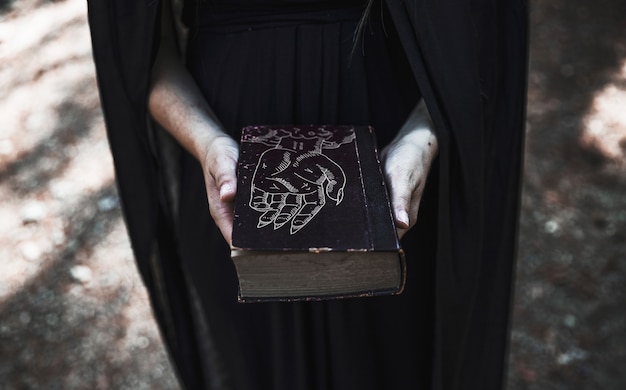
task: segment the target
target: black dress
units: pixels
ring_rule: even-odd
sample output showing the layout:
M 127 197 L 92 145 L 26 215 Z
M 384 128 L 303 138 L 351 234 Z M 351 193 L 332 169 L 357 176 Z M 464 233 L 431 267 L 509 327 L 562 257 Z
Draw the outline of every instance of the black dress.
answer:
M 401 296 L 302 303 L 274 303 L 240 304 L 236 302 L 237 280 L 227 246 L 208 214 L 202 171 L 192 156 L 184 155 L 178 236 L 182 257 L 202 306 L 208 330 L 213 337 L 225 382 L 241 389 L 423 389 L 429 388 L 433 316 L 433 253 L 419 248 L 429 248 L 425 243 L 435 239 L 436 229 L 434 218 L 421 218 L 425 234 L 412 234 L 403 241 L 409 264 L 407 289 Z M 419 93 L 389 17 L 374 10 L 361 42 L 353 43 L 353 37 L 363 10 L 363 1 L 266 1 L 247 0 L 240 2 L 211 2 L 207 5 L 187 4 L 184 20 L 190 25 L 187 60 L 188 67 L 207 100 L 226 129 L 237 140 L 242 126 L 258 124 L 349 124 L 374 126 L 382 146 L 392 138 L 417 102 Z M 436 208 L 436 203 L 425 201 L 422 208 Z M 345 220 L 345 228 L 350 229 L 350 220 Z
M 125 219 L 139 270 L 149 292 L 154 313 L 181 379 L 188 389 L 216 388 L 263 389 L 381 389 L 430 388 L 434 390 L 503 389 L 510 320 L 511 295 L 518 223 L 526 93 L 528 12 L 526 0 L 374 0 L 371 23 L 351 58 L 352 36 L 362 4 L 350 2 L 265 1 L 258 3 L 206 0 L 214 8 L 188 7 L 184 19 L 191 27 L 188 64 L 206 98 L 235 139 L 240 126 L 253 123 L 349 123 L 374 125 L 383 145 L 393 136 L 421 93 L 435 124 L 440 149 L 421 206 L 417 226 L 402 240 L 408 255 L 408 285 L 402 296 L 302 304 L 237 305 L 235 276 L 226 245 L 210 221 L 198 166 L 187 154 L 173 162 L 174 151 L 161 131 L 155 131 L 146 109 L 151 70 L 158 49 L 161 0 L 89 0 L 88 11 L 99 88 Z

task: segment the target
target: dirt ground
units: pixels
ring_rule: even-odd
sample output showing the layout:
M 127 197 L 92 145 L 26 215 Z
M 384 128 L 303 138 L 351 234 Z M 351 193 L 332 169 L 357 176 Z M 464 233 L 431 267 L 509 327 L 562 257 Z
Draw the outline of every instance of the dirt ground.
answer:
M 149 308 L 146 294 L 134 265 L 120 211 L 96 88 L 84 0 L 0 0 L 0 153 L 0 389 L 179 389 Z M 626 1 L 545 0 L 532 3 L 527 143 L 520 238 L 508 383 L 508 390 L 542 389 L 626 389 L 626 144 Z

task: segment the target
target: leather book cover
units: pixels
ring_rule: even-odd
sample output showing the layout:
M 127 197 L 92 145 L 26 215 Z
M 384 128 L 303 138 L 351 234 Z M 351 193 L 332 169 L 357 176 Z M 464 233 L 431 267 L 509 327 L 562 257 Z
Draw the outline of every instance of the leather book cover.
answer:
M 237 266 L 237 257 L 254 253 L 286 253 L 370 252 L 377 251 L 400 253 L 402 280 L 404 276 L 404 265 L 377 152 L 373 128 L 365 126 L 344 126 L 318 125 L 290 126 L 249 126 L 242 130 L 238 171 L 238 181 L 233 232 L 233 258 Z

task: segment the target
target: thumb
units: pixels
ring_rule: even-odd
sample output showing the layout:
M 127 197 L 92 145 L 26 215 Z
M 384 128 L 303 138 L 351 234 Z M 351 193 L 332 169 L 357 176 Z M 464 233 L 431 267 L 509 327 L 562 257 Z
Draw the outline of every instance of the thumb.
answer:
M 221 201 L 226 202 L 233 200 L 236 193 L 237 180 L 236 179 L 236 171 L 235 166 L 232 161 L 230 164 L 220 164 L 214 169 L 212 173 Z
M 234 200 L 236 192 L 236 187 L 235 162 L 231 160 L 230 164 L 222 163 L 217 163 L 213 165 L 211 172 L 211 177 L 207 185 L 207 191 L 210 213 L 225 239 L 229 244 L 232 244 L 232 231 Z
M 236 181 L 230 180 L 227 181 L 223 182 L 222 185 L 218 184 L 219 193 L 221 201 L 226 202 L 233 201 L 236 194 Z
M 211 175 L 215 181 L 215 185 L 219 194 L 220 200 L 224 202 L 228 202 L 233 200 L 235 196 L 237 188 L 236 168 L 237 160 L 235 155 L 225 154 L 222 156 L 215 159 L 212 169 L 210 169 Z
M 391 177 L 390 180 L 390 197 L 395 220 L 397 227 L 401 229 L 408 229 L 410 226 L 410 218 L 408 213 L 409 211 L 411 196 L 411 190 L 406 186 L 399 183 Z

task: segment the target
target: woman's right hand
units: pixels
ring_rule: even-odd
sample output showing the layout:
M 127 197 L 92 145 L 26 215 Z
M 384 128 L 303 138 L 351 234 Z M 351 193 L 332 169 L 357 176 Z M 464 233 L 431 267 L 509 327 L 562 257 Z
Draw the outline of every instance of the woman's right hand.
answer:
M 212 139 L 206 147 L 206 150 L 200 160 L 203 170 L 210 213 L 214 221 L 229 245 L 232 245 L 232 234 L 234 211 L 234 201 L 237 188 L 236 167 L 239 150 L 237 143 L 230 137 L 226 135 L 221 135 Z

